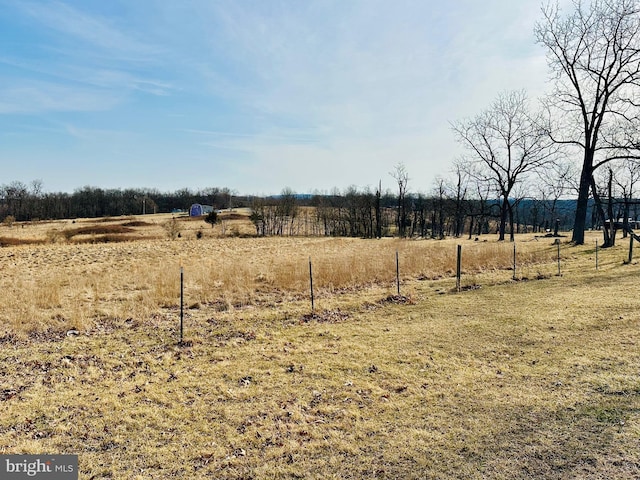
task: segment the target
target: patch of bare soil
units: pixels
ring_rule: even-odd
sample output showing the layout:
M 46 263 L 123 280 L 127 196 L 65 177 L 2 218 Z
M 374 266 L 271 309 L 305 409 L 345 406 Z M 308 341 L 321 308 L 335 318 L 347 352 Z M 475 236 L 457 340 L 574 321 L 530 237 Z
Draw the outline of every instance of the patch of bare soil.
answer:
M 78 244 L 91 244 L 114 243 L 129 242 L 137 240 L 145 240 L 149 238 L 142 238 L 134 237 L 123 234 L 108 234 L 106 235 L 101 235 L 93 236 L 86 238 L 77 239 L 73 239 L 73 243 Z
M 481 285 L 474 284 L 472 285 L 461 286 L 460 291 L 471 291 L 476 290 L 481 288 Z
M 25 245 L 40 245 L 45 243 L 45 240 L 22 238 L 0 237 L 0 247 L 16 246 Z
M 152 223 L 147 222 L 143 221 L 135 220 L 134 221 L 130 221 L 120 224 L 124 227 L 139 227 L 154 226 L 154 224 Z
M 78 222 L 95 224 L 96 223 L 105 223 L 117 221 L 119 220 L 118 218 L 110 217 L 104 217 L 100 218 L 91 218 L 81 219 L 77 220 Z
M 378 303 L 383 304 L 413 304 L 415 303 L 412 298 L 407 296 L 401 295 L 389 295 L 389 296 L 379 301 Z
M 131 233 L 135 231 L 131 228 L 121 225 L 96 225 L 94 226 L 82 227 L 70 230 L 66 234 L 72 236 L 79 235 L 95 235 L 118 234 L 122 234 Z
M 222 220 L 245 220 L 247 219 L 247 215 L 245 215 L 237 213 L 223 213 L 225 214 L 220 214 L 219 218 Z
M 312 322 L 323 323 L 338 323 L 342 322 L 346 320 L 350 317 L 349 313 L 337 309 L 335 310 L 325 310 L 318 312 L 314 312 L 307 314 L 303 315 L 301 319 L 301 323 L 308 323 Z

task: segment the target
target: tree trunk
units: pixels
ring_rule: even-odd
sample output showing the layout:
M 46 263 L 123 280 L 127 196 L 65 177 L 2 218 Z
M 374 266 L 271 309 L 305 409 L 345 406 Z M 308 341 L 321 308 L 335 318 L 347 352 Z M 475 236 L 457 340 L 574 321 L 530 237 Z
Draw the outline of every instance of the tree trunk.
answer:
M 617 219 L 614 213 L 614 204 L 612 182 L 613 184 L 613 172 L 611 168 L 609 168 L 608 193 L 608 203 L 609 231 L 610 238 L 608 246 L 615 247 L 616 227 L 616 221 Z
M 499 241 L 504 241 L 505 237 L 506 226 L 507 220 L 509 203 L 507 195 L 503 196 L 503 201 L 501 207 L 500 221 L 499 228 Z
M 629 196 L 625 196 L 624 200 L 623 215 L 623 238 L 627 238 L 628 234 L 629 226 L 629 219 L 630 209 L 629 200 Z
M 585 151 L 585 156 L 580 180 L 576 210 L 572 237 L 572 241 L 577 245 L 584 245 L 584 235 L 585 231 L 590 187 L 593 168 L 593 157 L 594 153 L 591 151 Z
M 602 248 L 606 248 L 611 246 L 611 240 L 609 231 L 605 223 L 605 214 L 601 199 L 597 191 L 595 181 L 592 176 L 590 181 L 591 189 L 593 193 L 595 204 L 596 209 L 601 219 L 603 224 L 602 226 L 604 238 L 603 244 Z M 610 228 L 612 221 L 610 218 Z

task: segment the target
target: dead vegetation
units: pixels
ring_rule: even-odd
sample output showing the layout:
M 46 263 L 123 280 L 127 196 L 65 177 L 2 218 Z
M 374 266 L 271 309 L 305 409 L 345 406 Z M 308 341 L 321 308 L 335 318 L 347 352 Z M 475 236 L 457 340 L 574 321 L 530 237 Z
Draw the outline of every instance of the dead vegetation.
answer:
M 47 223 L 17 229 L 23 236 L 15 241 L 24 245 L 0 248 L 0 263 L 7 274 L 0 282 L 1 319 L 4 331 L 20 334 L 66 323 L 79 328 L 87 328 L 104 316 L 127 318 L 132 316 L 147 317 L 164 308 L 177 306 L 179 295 L 179 270 L 183 266 L 186 281 L 185 289 L 191 304 L 212 305 L 222 311 L 254 307 L 267 307 L 307 298 L 309 290 L 309 259 L 313 263 L 314 284 L 320 309 L 333 309 L 336 299 L 356 294 L 373 303 L 384 297 L 401 304 L 412 299 L 411 291 L 403 290 L 397 299 L 390 297 L 395 293 L 396 250 L 400 260 L 401 284 L 416 279 L 425 282 L 452 279 L 455 274 L 456 242 L 463 242 L 463 289 L 474 288 L 477 283 L 475 276 L 482 274 L 485 282 L 501 282 L 511 278 L 512 245 L 492 242 L 452 241 L 403 241 L 395 239 L 367 240 L 347 238 L 234 238 L 214 236 L 209 228 L 182 222 L 170 216 L 146 216 L 144 221 L 133 218 L 101 220 L 88 226 L 86 221 Z M 518 243 L 518 279 L 552 276 L 555 250 L 551 245 L 525 241 Z M 173 241 L 167 241 L 165 230 L 167 220 L 171 227 Z M 45 240 L 34 239 L 33 233 L 45 232 Z M 33 298 L 45 299 L 33 303 Z
M 625 247 L 601 251 L 597 272 L 591 247 L 562 246 L 562 276 L 556 276 L 556 247 L 542 242 L 518 242 L 519 261 L 516 281 L 512 277 L 512 245 L 469 241 L 412 241 L 315 238 L 196 238 L 188 230 L 173 243 L 165 238 L 113 244 L 77 244 L 70 242 L 0 248 L 0 322 L 0 450 L 4 453 L 79 453 L 80 478 L 108 479 L 177 478 L 545 478 L 628 479 L 640 477 L 640 399 L 637 290 L 640 266 L 623 264 Z M 185 271 L 184 343 L 179 344 L 179 267 Z M 455 244 L 463 243 L 462 292 L 455 291 Z M 312 313 L 308 293 L 309 256 L 313 263 L 316 308 Z M 162 227 L 156 223 L 122 235 L 157 235 Z M 400 257 L 401 294 L 395 290 L 395 251 Z M 42 225 L 42 229 L 76 229 L 73 223 Z
M 543 281 L 492 283 L 492 272 L 477 274 L 483 289 L 435 296 L 436 289 L 449 290 L 451 280 L 410 281 L 411 301 L 383 291 L 342 293 L 349 298 L 322 300 L 333 304 L 310 314 L 307 302 L 295 301 L 270 307 L 221 310 L 202 303 L 185 311 L 186 342 L 177 345 L 178 310 L 172 307 L 147 316 L 103 317 L 75 334 L 41 332 L 28 339 L 9 334 L 0 341 L 0 449 L 7 453 L 63 452 L 80 454 L 80 478 L 466 478 L 631 479 L 640 476 L 640 398 L 637 300 L 634 293 L 640 274 L 637 266 L 613 262 L 597 272 L 590 267 L 590 258 L 576 254 L 576 268 Z
M 78 228 L 65 230 L 70 238 L 79 235 L 94 235 L 117 234 L 122 234 L 134 232 L 133 228 L 126 227 L 122 225 L 98 225 L 94 226 L 80 227 Z
M 124 227 L 150 227 L 154 225 L 154 224 L 149 222 L 137 220 L 133 220 L 126 222 L 122 223 L 123 228 Z
M 40 245 L 45 243 L 45 241 L 37 239 L 23 239 L 11 237 L 0 237 L 0 247 L 4 247 L 24 245 Z

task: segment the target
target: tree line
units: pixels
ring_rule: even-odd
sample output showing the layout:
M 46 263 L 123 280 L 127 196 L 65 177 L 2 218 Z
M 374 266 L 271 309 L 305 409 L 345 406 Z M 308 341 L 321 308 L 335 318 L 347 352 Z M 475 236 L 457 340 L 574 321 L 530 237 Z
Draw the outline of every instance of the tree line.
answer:
M 86 186 L 69 193 L 44 193 L 41 180 L 25 184 L 16 181 L 0 186 L 0 220 L 27 221 L 58 219 L 89 218 L 175 212 L 186 212 L 193 203 L 210 205 L 217 209 L 248 207 L 258 236 L 286 235 L 341 236 L 372 238 L 390 236 L 443 238 L 447 236 L 473 236 L 497 232 L 501 201 L 488 195 L 474 194 L 469 177 L 458 177 L 455 182 L 438 179 L 431 193 L 414 193 L 409 191 L 409 178 L 405 167 L 399 163 L 390 175 L 395 179 L 402 175 L 399 191 L 382 190 L 382 181 L 375 189 L 352 186 L 342 191 L 335 189 L 329 193 L 323 192 L 301 195 L 286 187 L 280 195 L 263 197 L 238 195 L 228 188 L 213 187 L 194 191 L 186 188 L 171 192 L 143 189 L 106 189 Z M 519 198 L 515 203 L 513 233 L 549 231 L 556 224 L 568 229 L 575 203 L 551 198 Z
M 384 236 L 396 236 L 414 238 L 472 237 L 490 233 L 500 233 L 500 224 L 502 201 L 488 191 L 480 189 L 471 177 L 462 174 L 454 180 L 437 179 L 431 193 L 416 193 L 408 191 L 409 179 L 404 165 L 398 165 L 392 175 L 396 179 L 399 169 L 404 175 L 397 190 L 349 187 L 343 191 L 336 190 L 332 192 L 301 196 L 287 188 L 279 196 L 252 199 L 252 219 L 258 236 L 283 235 L 346 236 L 368 238 L 378 238 Z M 512 209 L 512 220 L 505 228 L 510 234 L 527 233 L 558 234 L 559 229 L 570 229 L 577 202 L 557 197 L 542 197 L 509 198 Z M 593 217 L 593 226 L 599 228 L 598 219 Z
M 215 205 L 219 208 L 229 208 L 234 200 L 241 201 L 230 189 L 214 187 L 196 191 L 186 188 L 171 192 L 163 192 L 153 189 L 105 189 L 88 186 L 77 189 L 73 193 L 59 192 L 43 192 L 43 181 L 35 180 L 28 184 L 19 181 L 15 181 L 0 186 L 0 220 L 9 216 L 18 221 L 30 221 L 42 219 L 86 218 L 180 211 L 187 210 L 192 203 Z

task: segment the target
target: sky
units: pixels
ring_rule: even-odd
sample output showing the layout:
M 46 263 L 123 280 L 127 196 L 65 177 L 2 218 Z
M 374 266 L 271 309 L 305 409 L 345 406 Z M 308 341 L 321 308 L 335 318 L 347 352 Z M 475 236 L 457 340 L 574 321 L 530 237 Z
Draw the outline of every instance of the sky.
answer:
M 71 191 L 87 185 L 104 188 L 152 188 L 167 192 L 185 188 L 226 187 L 245 195 L 275 194 L 287 187 L 298 193 L 327 192 L 335 188 L 393 186 L 392 170 L 402 161 L 409 175 L 409 190 L 429 192 L 437 177 L 446 177 L 462 152 L 449 123 L 477 115 L 504 91 L 525 89 L 534 101 L 551 88 L 544 49 L 535 43 L 534 26 L 541 16 L 541 0 L 84 0 L 80 1 L 0 0 L 0 183 L 42 181 L 45 192 Z

